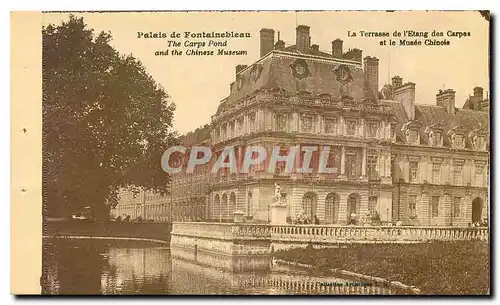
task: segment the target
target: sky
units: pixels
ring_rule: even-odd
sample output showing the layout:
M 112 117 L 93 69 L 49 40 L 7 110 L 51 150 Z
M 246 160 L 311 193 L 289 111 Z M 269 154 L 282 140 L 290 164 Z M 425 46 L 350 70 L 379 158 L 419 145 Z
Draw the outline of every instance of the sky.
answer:
M 259 29 L 264 28 L 273 28 L 287 46 L 295 44 L 295 29 L 298 24 L 310 25 L 311 44 L 318 44 L 321 51 L 331 52 L 331 41 L 337 38 L 344 40 L 344 51 L 350 48 L 363 49 L 363 56 L 373 56 L 379 58 L 379 89 L 395 75 L 401 76 L 404 82 L 416 82 L 416 103 L 435 104 L 437 90 L 450 88 L 456 90 L 456 107 L 461 107 L 476 85 L 489 92 L 489 23 L 477 12 L 331 12 L 160 12 L 74 13 L 79 17 L 84 17 L 84 21 L 97 32 L 111 32 L 113 39 L 111 43 L 121 54 L 132 54 L 141 61 L 153 78 L 164 87 L 177 107 L 174 119 L 174 128 L 181 133 L 185 133 L 210 122 L 210 117 L 216 112 L 219 102 L 229 94 L 229 84 L 235 80 L 235 66 L 239 64 L 251 64 L 259 59 Z M 155 56 L 155 51 L 168 49 L 166 39 L 138 39 L 137 32 L 163 32 L 169 34 L 174 31 L 179 32 L 219 31 L 249 32 L 252 38 L 229 39 L 227 49 L 248 51 L 246 56 Z M 402 32 L 406 30 L 444 32 L 445 36 L 437 38 L 450 40 L 450 46 L 380 46 L 381 37 L 360 37 L 359 32 Z M 68 13 L 46 13 L 43 17 L 43 26 L 52 23 L 59 24 L 68 18 Z M 471 33 L 468 37 L 446 37 L 447 31 Z M 349 36 L 349 31 L 358 33 L 356 37 Z M 199 39 L 187 39 L 191 41 L 203 41 Z

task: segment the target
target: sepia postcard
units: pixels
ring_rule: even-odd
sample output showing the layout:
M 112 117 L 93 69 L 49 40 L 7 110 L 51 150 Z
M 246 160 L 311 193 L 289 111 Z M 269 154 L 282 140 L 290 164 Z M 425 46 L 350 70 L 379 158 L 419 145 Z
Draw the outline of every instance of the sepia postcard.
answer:
M 11 12 L 11 165 L 11 293 L 53 295 L 384 295 L 490 295 L 490 12 L 484 11 L 156 11 L 94 12 Z

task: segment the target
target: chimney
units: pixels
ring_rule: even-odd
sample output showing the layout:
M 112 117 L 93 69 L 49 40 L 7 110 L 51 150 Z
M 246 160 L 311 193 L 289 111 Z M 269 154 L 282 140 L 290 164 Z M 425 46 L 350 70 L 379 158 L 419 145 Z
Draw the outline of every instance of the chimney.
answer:
M 378 58 L 368 56 L 364 58 L 364 72 L 365 80 L 368 84 L 376 100 L 378 97 L 378 82 L 379 74 L 378 76 L 379 66 L 379 62 Z
M 310 27 L 305 25 L 298 25 L 296 29 L 296 46 L 298 51 L 302 53 L 306 53 L 309 49 L 310 43 Z
M 332 42 L 332 55 L 336 58 L 342 58 L 343 50 L 343 41 L 340 39 L 338 38 L 333 41 Z
M 237 65 L 235 69 L 236 75 L 237 76 L 239 72 L 243 70 L 249 66 L 242 64 L 238 65 Z
M 415 120 L 415 83 L 408 82 L 393 90 L 393 99 L 401 103 L 409 120 Z
M 475 87 L 473 90 L 474 94 L 474 98 L 477 102 L 481 102 L 483 99 L 483 88 L 481 87 Z
M 285 42 L 282 40 L 278 40 L 275 45 L 274 48 L 274 49 L 279 50 L 283 50 L 285 46 Z
M 311 50 L 315 51 L 316 52 L 320 51 L 319 50 L 319 45 L 315 44 L 314 44 L 312 45 L 311 46 Z
M 447 113 L 451 115 L 455 115 L 455 91 L 451 89 L 450 89 L 443 90 L 439 90 L 438 94 L 436 96 L 436 104 L 439 106 L 444 107 Z
M 262 28 L 260 31 L 260 57 L 264 56 L 273 50 L 274 44 L 274 33 L 275 33 L 273 29 Z
M 345 59 L 351 60 L 359 62 L 363 61 L 362 60 L 362 50 L 355 48 L 353 49 L 351 49 L 344 53 L 342 57 Z
M 397 76 L 392 77 L 392 84 L 393 90 L 402 86 L 402 83 L 403 79 L 401 77 L 396 75 Z

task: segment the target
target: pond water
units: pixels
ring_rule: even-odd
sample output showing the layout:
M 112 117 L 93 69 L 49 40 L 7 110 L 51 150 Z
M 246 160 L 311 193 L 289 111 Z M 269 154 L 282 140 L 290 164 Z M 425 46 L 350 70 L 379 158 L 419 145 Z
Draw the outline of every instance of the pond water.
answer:
M 392 294 L 388 288 L 355 281 L 320 275 L 292 267 L 274 267 L 269 272 L 255 272 L 235 273 L 197 264 L 186 260 L 171 257 L 169 248 L 158 244 L 132 241 L 81 240 L 74 239 L 44 239 L 43 271 L 42 278 L 42 294 L 155 294 L 184 295 L 229 294 L 233 295 L 264 294 L 268 295 L 280 294 Z

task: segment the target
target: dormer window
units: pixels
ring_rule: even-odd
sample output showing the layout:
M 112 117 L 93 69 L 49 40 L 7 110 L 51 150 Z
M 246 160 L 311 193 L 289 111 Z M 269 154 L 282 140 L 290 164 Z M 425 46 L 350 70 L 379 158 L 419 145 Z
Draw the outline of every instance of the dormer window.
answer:
M 477 141 L 476 139 L 478 149 L 481 150 L 485 150 L 484 146 L 485 147 L 486 145 L 485 144 L 486 142 L 484 137 L 480 136 L 478 136 Z
M 441 132 L 435 132 L 431 130 L 428 134 L 429 140 L 429 145 L 432 146 L 441 146 Z
M 448 133 L 448 134 L 450 138 L 450 146 L 457 149 L 461 149 L 465 148 L 465 139 L 464 135 L 466 131 L 464 127 L 460 126 L 451 129 Z
M 415 120 L 412 120 L 403 125 L 402 129 L 401 129 L 405 137 L 407 144 L 414 145 L 418 145 L 420 144 L 420 140 L 419 131 L 422 125 L 421 123 Z
M 471 144 L 471 148 L 474 150 L 487 150 L 487 130 L 483 129 L 477 129 L 479 130 L 472 131 L 469 135 L 469 140 Z
M 443 138 L 442 140 L 443 127 L 439 124 L 435 124 L 437 125 L 430 126 L 426 128 L 425 133 L 427 134 L 428 140 L 428 145 L 431 146 L 435 147 L 439 147 L 443 146 Z
M 406 138 L 408 143 L 413 144 L 418 144 L 418 131 L 416 130 L 406 130 Z
M 462 134 L 455 134 L 453 142 L 454 142 L 454 146 L 457 148 L 463 148 L 464 146 L 464 138 Z
M 434 140 L 437 146 L 441 146 L 441 132 L 435 132 L 434 135 Z

